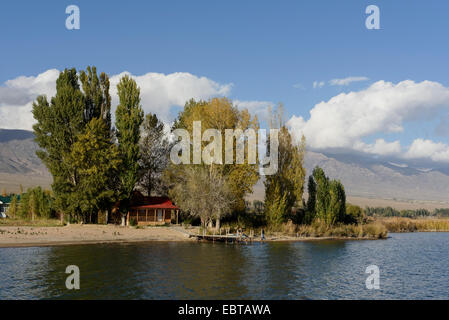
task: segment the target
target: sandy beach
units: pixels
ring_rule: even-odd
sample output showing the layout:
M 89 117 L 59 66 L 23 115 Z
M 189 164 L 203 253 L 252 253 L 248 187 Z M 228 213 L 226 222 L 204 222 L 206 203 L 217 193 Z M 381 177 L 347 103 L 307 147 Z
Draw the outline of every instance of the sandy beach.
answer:
M 101 243 L 126 242 L 165 241 L 193 241 L 194 239 L 180 229 L 172 227 L 151 227 L 139 229 L 112 225 L 69 225 L 62 227 L 28 227 L 6 226 L 0 226 L 0 247 L 50 246 L 78 244 Z

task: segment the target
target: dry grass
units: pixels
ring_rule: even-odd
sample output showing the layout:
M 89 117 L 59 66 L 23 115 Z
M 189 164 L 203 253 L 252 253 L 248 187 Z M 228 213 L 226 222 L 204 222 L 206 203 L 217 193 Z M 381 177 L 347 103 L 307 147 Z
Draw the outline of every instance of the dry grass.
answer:
M 389 232 L 445 232 L 449 231 L 449 219 L 431 218 L 412 219 L 408 218 L 383 218 L 378 220 L 378 222 L 385 226 Z
M 37 219 L 33 221 L 24 219 L 19 219 L 7 218 L 5 219 L 0 219 L 0 226 L 20 226 L 47 227 L 61 227 L 62 225 L 59 219 Z
M 342 224 L 331 226 L 325 224 L 319 221 L 315 221 L 310 225 L 296 225 L 290 222 L 282 225 L 274 229 L 270 229 L 268 233 L 275 235 L 286 235 L 302 237 L 324 237 L 347 238 L 370 239 L 385 239 L 388 234 L 387 228 L 382 224 L 377 222 L 366 224 L 350 224 L 346 225 Z

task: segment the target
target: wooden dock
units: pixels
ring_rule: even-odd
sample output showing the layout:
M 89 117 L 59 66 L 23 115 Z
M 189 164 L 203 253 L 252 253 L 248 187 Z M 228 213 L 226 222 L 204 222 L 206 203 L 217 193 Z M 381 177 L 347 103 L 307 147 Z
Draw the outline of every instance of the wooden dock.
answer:
M 191 235 L 197 238 L 197 240 L 210 241 L 214 242 L 237 243 L 246 243 L 251 242 L 255 239 L 254 238 L 252 230 L 250 236 L 247 236 L 243 234 L 241 235 L 227 234 L 221 235 L 223 234 L 206 234 L 204 231 L 203 234 Z

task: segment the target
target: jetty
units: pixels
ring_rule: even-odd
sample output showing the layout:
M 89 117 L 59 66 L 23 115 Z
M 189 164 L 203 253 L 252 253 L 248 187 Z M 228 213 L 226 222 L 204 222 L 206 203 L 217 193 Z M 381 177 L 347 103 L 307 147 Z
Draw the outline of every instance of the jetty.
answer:
M 218 234 L 207 234 L 205 230 L 204 229 L 202 234 L 193 234 L 192 237 L 196 237 L 200 242 L 201 240 L 206 241 L 232 243 L 244 243 L 253 242 L 255 237 L 254 238 L 254 233 L 251 229 L 249 236 L 243 233 L 235 234 L 233 234 L 226 232 L 226 234 L 221 234 L 221 232 Z

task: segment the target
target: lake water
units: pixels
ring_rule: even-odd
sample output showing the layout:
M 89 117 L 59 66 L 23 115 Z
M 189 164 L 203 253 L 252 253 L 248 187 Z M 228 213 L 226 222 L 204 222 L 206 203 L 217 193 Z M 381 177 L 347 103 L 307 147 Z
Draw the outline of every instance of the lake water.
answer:
M 390 239 L 374 241 L 326 241 L 283 243 L 257 243 L 249 245 L 239 245 L 195 242 L 89 245 L 31 248 L 0 248 L 0 299 L 251 299 L 449 299 L 449 233 L 408 233 L 404 234 L 390 234 Z M 81 290 L 74 291 L 65 289 L 65 270 L 68 265 L 77 265 L 80 269 Z M 365 272 L 368 265 L 377 265 L 380 270 L 380 290 L 367 290 L 365 283 L 368 276 Z

